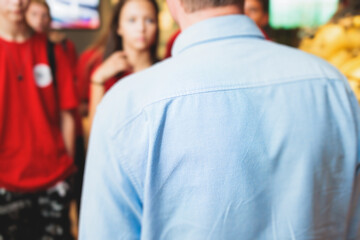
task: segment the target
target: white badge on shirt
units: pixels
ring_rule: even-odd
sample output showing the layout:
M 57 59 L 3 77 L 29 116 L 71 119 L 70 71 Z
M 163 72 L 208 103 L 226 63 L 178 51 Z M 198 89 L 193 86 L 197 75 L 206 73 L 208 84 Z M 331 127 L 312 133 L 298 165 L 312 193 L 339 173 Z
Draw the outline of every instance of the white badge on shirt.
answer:
M 52 82 L 53 81 L 52 76 L 51 70 L 49 66 L 45 64 L 37 64 L 34 68 L 34 73 L 35 81 L 38 87 L 43 88 L 44 88 L 50 85 Z

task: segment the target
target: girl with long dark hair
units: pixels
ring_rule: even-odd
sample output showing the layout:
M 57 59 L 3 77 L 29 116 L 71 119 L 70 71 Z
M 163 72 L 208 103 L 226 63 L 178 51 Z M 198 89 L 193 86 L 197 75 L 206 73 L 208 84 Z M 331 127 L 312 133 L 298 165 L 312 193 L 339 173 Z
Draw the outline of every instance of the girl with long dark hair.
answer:
M 155 0 L 120 0 L 114 9 L 113 16 L 110 23 L 109 32 L 95 46 L 95 50 L 91 62 L 96 64 L 92 64 L 90 83 L 89 108 L 90 126 L 96 110 L 97 106 L 106 92 L 116 81 L 129 74 L 143 70 L 155 63 L 157 59 L 156 55 L 158 38 L 158 7 Z

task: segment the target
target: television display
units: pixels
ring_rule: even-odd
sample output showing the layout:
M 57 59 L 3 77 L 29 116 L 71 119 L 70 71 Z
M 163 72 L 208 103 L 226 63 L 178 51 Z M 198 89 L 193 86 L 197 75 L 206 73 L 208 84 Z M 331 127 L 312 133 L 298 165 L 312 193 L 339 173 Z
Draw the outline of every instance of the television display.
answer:
M 271 27 L 276 28 L 282 28 L 289 29 L 301 27 L 316 27 L 325 24 L 334 14 L 338 8 L 339 0 L 270 0 L 270 23 Z
M 52 29 L 96 29 L 100 27 L 100 23 L 99 4 L 100 0 L 46 0 L 49 6 L 52 19 L 51 25 Z

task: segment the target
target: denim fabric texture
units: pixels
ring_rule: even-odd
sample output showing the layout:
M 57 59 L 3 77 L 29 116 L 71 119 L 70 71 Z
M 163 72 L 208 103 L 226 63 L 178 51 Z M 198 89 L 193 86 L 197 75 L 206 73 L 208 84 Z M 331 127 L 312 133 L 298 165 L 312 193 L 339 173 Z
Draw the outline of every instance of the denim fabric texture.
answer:
M 153 67 L 123 79 L 110 90 L 99 106 L 92 130 L 86 167 L 80 224 L 80 239 L 205 240 L 270 240 L 360 239 L 359 112 L 358 103 L 345 78 L 336 69 L 320 59 L 300 51 L 265 40 L 261 32 L 249 18 L 241 15 L 229 15 L 204 20 L 184 30 L 175 42 L 172 58 L 159 63 Z

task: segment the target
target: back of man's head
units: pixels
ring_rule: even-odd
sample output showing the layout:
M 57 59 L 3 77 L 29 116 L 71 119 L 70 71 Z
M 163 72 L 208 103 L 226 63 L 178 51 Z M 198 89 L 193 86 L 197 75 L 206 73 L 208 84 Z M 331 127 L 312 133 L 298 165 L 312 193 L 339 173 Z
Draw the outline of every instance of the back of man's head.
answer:
M 208 8 L 223 6 L 234 5 L 239 5 L 242 9 L 244 2 L 244 0 L 195 0 L 197 1 L 191 0 L 181 0 L 182 3 L 185 10 L 185 11 L 189 13 L 194 12 Z

